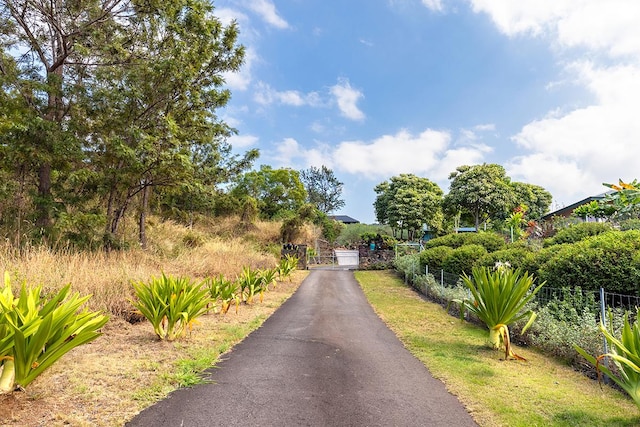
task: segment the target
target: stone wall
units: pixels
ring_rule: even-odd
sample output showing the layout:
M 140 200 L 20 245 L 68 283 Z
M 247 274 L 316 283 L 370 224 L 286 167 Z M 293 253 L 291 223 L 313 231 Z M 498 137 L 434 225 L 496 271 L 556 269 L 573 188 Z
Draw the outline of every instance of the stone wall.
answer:
M 394 268 L 392 264 L 395 259 L 395 251 L 387 249 L 370 249 L 370 245 L 361 245 L 358 247 L 359 253 L 359 269 L 366 270 L 374 270 L 389 269 Z
M 281 258 L 284 259 L 287 255 L 296 257 L 298 258 L 298 262 L 297 269 L 307 270 L 307 258 L 306 253 L 307 249 L 307 245 L 302 245 L 284 244 L 281 250 Z

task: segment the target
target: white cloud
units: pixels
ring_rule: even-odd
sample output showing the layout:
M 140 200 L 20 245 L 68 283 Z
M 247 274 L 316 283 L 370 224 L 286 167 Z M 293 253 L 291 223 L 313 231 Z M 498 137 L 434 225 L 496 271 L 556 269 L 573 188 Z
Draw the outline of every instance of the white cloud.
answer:
M 546 38 L 555 46 L 558 63 L 564 64 L 565 82 L 550 82 L 549 87 L 570 81 L 582 87 L 594 97 L 591 105 L 569 109 L 566 104 L 548 112 L 545 117 L 528 123 L 512 139 L 525 153 L 514 158 L 506 165 L 508 173 L 513 179 L 541 185 L 551 192 L 559 205 L 567 205 L 588 196 L 604 192 L 603 182 L 615 182 L 619 178 L 630 180 L 639 177 L 635 161 L 640 155 L 640 121 L 637 116 L 640 106 L 640 25 L 640 2 L 633 0 L 559 0 L 552 2 L 533 0 L 471 0 L 475 11 L 487 13 L 501 31 L 509 36 L 526 35 Z
M 358 100 L 364 96 L 359 90 L 352 88 L 348 79 L 340 78 L 338 83 L 330 88 L 331 93 L 334 97 L 340 111 L 343 116 L 351 120 L 359 121 L 365 119 L 365 114 L 358 108 L 357 104 Z
M 361 141 L 347 141 L 340 143 L 333 153 L 334 164 L 343 171 L 355 174 L 361 174 L 371 178 L 384 178 L 402 173 L 423 173 L 429 171 L 437 165 L 439 158 L 445 151 L 451 140 L 451 135 L 447 132 L 428 129 L 417 135 L 413 135 L 404 129 L 393 135 L 384 135 L 369 143 Z
M 254 95 L 254 100 L 261 105 L 280 104 L 299 107 L 306 105 L 316 107 L 322 105 L 322 101 L 320 95 L 316 92 L 303 93 L 295 90 L 278 91 L 270 87 L 267 83 L 259 82 L 256 86 L 256 91 Z
M 477 141 L 466 143 L 459 134 L 454 145 L 451 132 L 428 129 L 415 135 L 406 130 L 401 130 L 393 135 L 383 135 L 371 141 L 344 141 L 336 145 L 317 142 L 314 147 L 306 148 L 293 138 L 284 138 L 267 157 L 267 163 L 281 167 L 290 167 L 301 169 L 313 166 L 319 167 L 324 165 L 340 172 L 354 175 L 365 179 L 384 180 L 403 173 L 412 173 L 420 176 L 424 176 L 437 183 L 445 190 L 448 186 L 448 175 L 459 166 L 465 164 L 477 164 L 486 161 L 484 156 L 493 149 Z
M 243 3 L 251 10 L 260 15 L 262 19 L 270 25 L 275 27 L 279 29 L 285 29 L 289 28 L 289 24 L 278 13 L 275 6 L 272 1 L 268 0 L 249 0 Z
M 443 11 L 443 7 L 442 2 L 441 0 L 422 0 L 422 4 L 428 8 L 433 11 Z
M 258 136 L 252 135 L 234 135 L 229 138 L 229 143 L 235 148 L 243 148 L 252 146 L 256 144 L 259 140 Z
M 604 52 L 613 57 L 640 54 L 640 32 L 637 24 L 640 20 L 640 2 L 633 0 L 559 0 L 551 1 L 529 0 L 471 0 L 474 11 L 487 13 L 501 31 L 510 36 L 521 34 L 530 34 L 538 36 L 552 36 L 562 47 L 578 47 Z

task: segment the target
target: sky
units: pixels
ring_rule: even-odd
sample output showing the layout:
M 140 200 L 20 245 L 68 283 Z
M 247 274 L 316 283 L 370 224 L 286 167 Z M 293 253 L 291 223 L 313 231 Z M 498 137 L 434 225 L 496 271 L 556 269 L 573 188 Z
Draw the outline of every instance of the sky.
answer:
M 224 76 L 233 99 L 217 114 L 239 132 L 229 140 L 237 154 L 257 147 L 261 154 L 256 164 L 300 170 L 326 165 L 343 184 L 344 207 L 333 214 L 348 215 L 364 223 L 375 223 L 375 186 L 405 172 L 430 179 L 448 193 L 450 175 L 458 166 L 493 163 L 502 164 L 511 180 L 538 185 L 553 194 L 552 211 L 607 190 L 602 184 L 640 179 L 640 1 L 634 0 L 213 0 L 214 13 L 225 25 L 235 20 L 240 28 L 240 41 L 247 49 L 242 71 Z

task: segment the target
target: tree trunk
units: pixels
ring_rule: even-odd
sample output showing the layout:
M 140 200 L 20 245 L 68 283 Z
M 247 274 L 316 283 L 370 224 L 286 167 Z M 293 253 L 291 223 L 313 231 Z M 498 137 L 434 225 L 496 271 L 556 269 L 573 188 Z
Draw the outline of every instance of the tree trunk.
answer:
M 151 187 L 144 181 L 142 185 L 144 186 L 142 193 L 142 201 L 140 209 L 139 220 L 139 241 L 142 248 L 147 249 L 146 227 L 146 215 L 148 207 L 148 203 L 150 190 Z
M 52 225 L 52 221 L 50 213 L 50 209 L 52 201 L 51 194 L 51 166 L 49 162 L 44 162 L 40 167 L 38 173 L 38 193 L 39 199 L 37 205 L 38 214 L 36 222 L 36 226 L 41 229 L 47 229 Z

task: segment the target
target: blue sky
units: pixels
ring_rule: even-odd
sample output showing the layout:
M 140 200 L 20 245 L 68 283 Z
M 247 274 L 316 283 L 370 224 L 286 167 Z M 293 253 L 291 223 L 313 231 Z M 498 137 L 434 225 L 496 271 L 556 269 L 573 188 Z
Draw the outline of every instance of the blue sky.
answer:
M 601 183 L 640 178 L 640 2 L 634 0 L 328 0 L 214 0 L 215 14 L 224 22 L 238 21 L 241 41 L 248 51 L 242 71 L 225 76 L 233 100 L 218 114 L 240 132 L 229 141 L 239 153 L 251 148 L 261 149 L 258 163 L 300 170 L 326 164 L 344 184 L 343 197 L 347 204 L 340 212 L 366 223 L 374 223 L 374 186 L 400 173 L 411 173 L 431 179 L 447 193 L 450 173 L 463 164 L 497 163 L 504 166 L 512 180 L 540 185 L 553 194 L 552 210 L 606 190 Z

